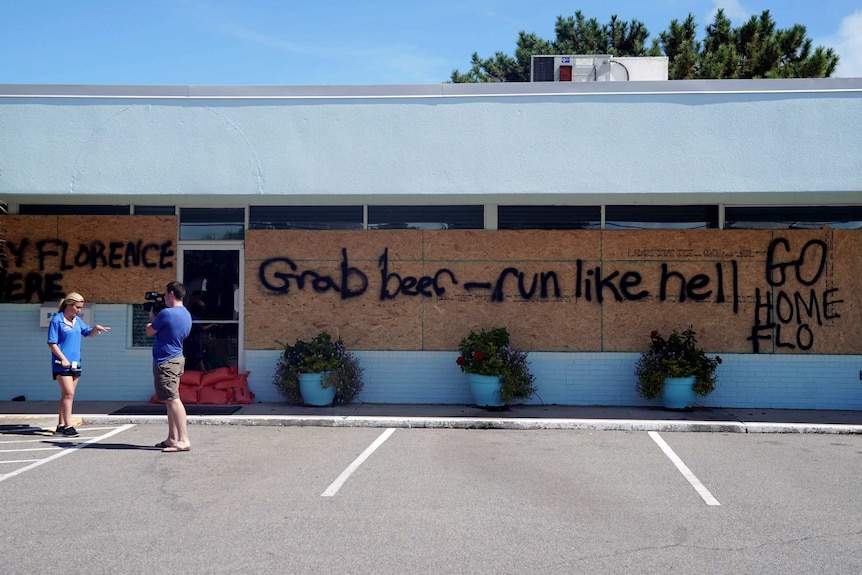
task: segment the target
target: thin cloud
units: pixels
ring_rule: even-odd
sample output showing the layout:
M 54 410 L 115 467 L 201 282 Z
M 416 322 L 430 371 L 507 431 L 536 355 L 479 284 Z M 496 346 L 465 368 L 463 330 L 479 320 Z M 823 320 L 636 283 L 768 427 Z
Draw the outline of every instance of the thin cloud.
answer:
M 308 43 L 290 41 L 236 25 L 220 26 L 220 32 L 235 38 L 273 49 L 296 55 L 312 55 L 319 59 L 327 59 L 336 62 L 353 61 L 352 76 L 346 80 L 350 83 L 362 82 L 363 75 L 362 70 L 366 70 L 364 77 L 377 74 L 398 83 L 417 83 L 440 82 L 448 73 L 445 60 L 429 56 L 418 47 L 372 43 L 335 43 L 318 39 Z M 336 77 L 323 79 L 327 82 L 345 81 L 343 71 Z
M 839 77 L 862 77 L 862 9 L 847 16 L 842 20 L 837 33 L 824 39 L 816 44 L 834 48 L 840 57 L 839 64 L 834 76 Z
M 178 0 L 179 6 L 184 8 L 186 17 L 191 22 L 198 24 L 210 32 L 268 48 L 299 55 L 306 55 L 319 52 L 322 42 L 299 42 L 287 40 L 280 36 L 263 33 L 255 29 L 239 23 L 245 13 L 229 13 L 225 11 L 226 7 L 217 5 L 209 0 Z
M 351 41 L 342 37 L 332 38 L 317 36 L 312 39 L 304 39 L 301 34 L 294 34 L 288 39 L 280 34 L 265 33 L 253 27 L 240 24 L 236 18 L 226 17 L 206 3 L 196 4 L 198 9 L 196 15 L 212 32 L 267 49 L 282 52 L 287 55 L 305 57 L 313 55 L 318 62 L 331 61 L 333 66 L 322 65 L 314 75 L 320 83 L 362 83 L 364 78 L 375 76 L 384 78 L 391 82 L 408 83 L 440 82 L 448 76 L 449 68 L 442 58 L 429 56 L 421 47 L 362 41 Z M 338 69 L 337 63 L 352 62 L 350 73 L 327 71 Z
M 297 54 L 310 54 L 319 52 L 321 46 L 287 41 L 280 38 L 264 34 L 234 25 L 232 26 L 223 26 L 219 27 L 219 31 L 225 35 L 266 47 Z
M 712 0 L 713 7 L 709 15 L 708 22 L 712 22 L 719 9 L 723 9 L 726 17 L 729 18 L 733 26 L 739 26 L 750 18 L 752 13 L 741 4 L 739 0 Z

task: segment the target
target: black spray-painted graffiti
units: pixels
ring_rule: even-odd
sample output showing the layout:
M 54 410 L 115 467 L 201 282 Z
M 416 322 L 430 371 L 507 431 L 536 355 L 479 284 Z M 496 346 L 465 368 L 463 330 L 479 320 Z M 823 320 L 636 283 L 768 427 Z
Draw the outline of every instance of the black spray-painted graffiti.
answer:
M 776 347 L 805 350 L 812 349 L 814 342 L 814 333 L 811 327 L 811 321 L 822 327 L 823 321 L 841 317 L 832 307 L 844 300 L 834 298 L 839 289 L 833 287 L 818 292 L 812 288 L 805 292 L 784 290 L 790 272 L 799 284 L 807 287 L 815 285 L 823 276 L 827 262 L 827 244 L 821 240 L 809 240 L 795 255 L 792 251 L 790 242 L 783 238 L 776 238 L 769 245 L 765 269 L 766 281 L 772 290 L 762 292 L 760 288 L 755 288 L 755 302 L 754 319 L 749 339 L 752 343 L 752 352 L 757 353 L 760 349 L 760 341 L 774 339 Z M 791 332 L 787 340 L 782 339 L 782 327 Z M 794 333 L 792 324 L 795 319 L 796 328 Z
M 760 352 L 761 342 L 774 338 L 777 347 L 806 350 L 813 346 L 814 338 L 811 321 L 822 327 L 823 321 L 840 317 L 833 307 L 844 300 L 834 298 L 838 290 L 834 287 L 817 292 L 813 287 L 806 293 L 784 289 L 788 274 L 793 273 L 800 284 L 809 288 L 822 279 L 827 261 L 827 244 L 820 240 L 811 240 L 804 245 L 796 256 L 792 256 L 790 241 L 777 237 L 769 246 L 765 271 L 769 290 L 755 289 L 755 308 L 751 334 L 748 338 L 754 353 Z M 574 297 L 601 304 L 607 299 L 618 302 L 642 300 L 654 296 L 660 301 L 729 303 L 735 315 L 740 310 L 739 270 L 737 260 L 715 263 L 712 271 L 687 276 L 665 263 L 659 264 L 658 284 L 654 291 L 648 290 L 641 272 L 633 271 L 609 271 L 599 266 L 588 267 L 579 259 L 575 261 Z M 429 275 L 406 276 L 391 271 L 387 247 L 378 260 L 379 278 L 378 299 L 384 302 L 400 296 L 445 298 L 458 288 L 467 293 L 486 292 L 491 302 L 503 302 L 513 296 L 529 301 L 563 298 L 558 272 L 550 271 L 528 274 L 515 267 L 505 267 L 492 282 L 461 281 L 451 269 L 441 268 Z M 342 247 L 338 274 L 329 275 L 310 269 L 301 270 L 295 261 L 286 257 L 275 257 L 266 260 L 259 265 L 259 281 L 264 288 L 276 294 L 288 294 L 293 290 L 310 289 L 319 294 L 332 293 L 343 299 L 351 299 L 365 294 L 371 286 L 368 274 L 350 264 L 347 249 Z M 795 320 L 796 328 L 791 341 L 782 339 L 782 327 L 790 330 Z
M 33 241 L 26 237 L 19 242 L 6 241 L 4 246 L 7 251 L 6 264 L 0 270 L 0 301 L 12 302 L 31 301 L 34 297 L 41 302 L 58 299 L 65 294 L 62 284 L 63 272 L 79 268 L 95 269 L 101 267 L 116 269 L 139 267 L 163 269 L 173 267 L 173 241 L 169 240 L 161 243 L 147 242 L 143 240 L 129 241 L 111 241 L 105 242 L 98 240 L 74 245 L 62 240 L 48 239 Z M 38 270 L 25 273 L 13 272 L 10 268 L 23 266 L 25 259 L 35 258 L 38 263 Z
M 400 296 L 444 297 L 449 289 L 460 285 L 465 292 L 487 292 L 492 302 L 503 302 L 510 296 L 517 296 L 525 300 L 560 298 L 562 294 L 557 271 L 545 271 L 529 275 L 514 267 L 504 268 L 493 282 L 459 281 L 454 272 L 447 268 L 440 268 L 433 275 L 419 276 L 404 276 L 390 271 L 387 248 L 377 262 L 380 273 L 379 300 L 386 301 Z M 339 275 L 325 275 L 313 270 L 300 271 L 296 262 L 284 256 L 267 259 L 259 266 L 259 280 L 265 288 L 277 294 L 289 294 L 292 288 L 303 290 L 308 286 L 317 293 L 335 292 L 342 299 L 349 299 L 365 294 L 370 284 L 368 276 L 361 270 L 350 265 L 346 247 L 342 249 Z M 716 263 L 714 276 L 701 273 L 688 277 L 662 263 L 658 292 L 658 300 L 665 301 L 669 299 L 703 301 L 713 297 L 716 304 L 727 301 L 725 283 L 729 281 L 734 312 L 738 310 L 739 301 L 738 290 L 737 265 L 735 261 L 729 263 L 731 279 L 725 280 L 725 264 Z M 575 297 L 602 303 L 608 296 L 617 301 L 636 301 L 650 296 L 651 292 L 643 288 L 643 279 L 640 273 L 633 271 L 624 272 L 614 271 L 605 275 L 600 265 L 586 269 L 581 259 L 575 261 L 576 284 L 574 292 Z

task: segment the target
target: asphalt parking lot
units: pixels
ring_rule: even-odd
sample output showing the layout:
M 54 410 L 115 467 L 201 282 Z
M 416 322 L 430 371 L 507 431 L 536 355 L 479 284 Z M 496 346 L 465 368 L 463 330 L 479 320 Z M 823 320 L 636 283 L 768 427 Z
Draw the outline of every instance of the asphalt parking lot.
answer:
M 192 426 L 192 452 L 166 454 L 152 446 L 165 437 L 164 425 L 81 426 L 81 438 L 60 440 L 22 429 L 0 433 L 0 570 L 4 573 L 308 573 L 663 573 L 862 573 L 862 502 L 857 494 L 862 468 L 862 439 L 859 435 L 702 433 L 630 431 L 442 429 L 216 426 Z

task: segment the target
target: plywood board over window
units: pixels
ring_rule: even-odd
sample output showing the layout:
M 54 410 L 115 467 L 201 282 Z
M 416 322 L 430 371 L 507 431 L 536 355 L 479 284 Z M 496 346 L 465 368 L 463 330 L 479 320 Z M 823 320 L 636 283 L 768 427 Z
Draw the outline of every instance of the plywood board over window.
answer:
M 643 230 L 639 231 L 482 231 L 478 230 L 341 232 L 251 231 L 247 234 L 246 343 L 249 349 L 275 349 L 281 343 L 311 336 L 323 329 L 341 336 L 352 349 L 399 350 L 453 350 L 469 329 L 508 326 L 514 345 L 533 351 L 640 351 L 647 346 L 650 331 L 695 328 L 705 349 L 716 352 L 801 353 L 861 353 L 860 282 L 855 271 L 862 244 L 862 230 L 824 230 L 808 231 Z
M 388 294 L 404 281 L 395 278 L 419 277 L 423 271 L 421 231 L 309 231 L 287 230 L 261 231 L 250 230 L 246 237 L 246 348 L 251 349 L 274 349 L 298 339 L 309 339 L 324 329 L 341 338 L 353 349 L 406 350 L 422 349 L 422 298 Z M 389 277 L 387 283 L 381 280 L 383 273 Z
M 0 302 L 40 302 L 58 300 L 70 291 L 80 292 L 88 301 L 104 303 L 134 303 L 143 301 L 144 292 L 150 290 L 163 291 L 166 284 L 176 279 L 177 224 L 175 216 L 4 216 L 1 222 L 5 244 L 3 248 L 5 271 L 0 272 Z

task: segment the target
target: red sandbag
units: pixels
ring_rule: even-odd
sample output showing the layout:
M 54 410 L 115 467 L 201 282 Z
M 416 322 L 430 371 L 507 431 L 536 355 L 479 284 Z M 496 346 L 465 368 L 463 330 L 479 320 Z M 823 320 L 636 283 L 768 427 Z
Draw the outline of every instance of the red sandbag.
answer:
M 247 386 L 247 379 L 250 373 L 251 372 L 245 372 L 242 374 L 237 374 L 229 379 L 227 379 L 213 383 L 212 386 L 218 389 L 227 389 L 235 387 Z
M 249 390 L 247 386 L 242 387 L 238 387 L 232 388 L 232 398 L 230 403 L 235 404 L 251 404 L 255 396 L 254 393 Z
M 199 402 L 199 397 L 198 386 L 184 385 L 179 385 L 179 398 L 183 404 L 195 404 Z
M 235 378 L 239 370 L 235 367 L 220 367 L 209 371 L 203 372 L 200 383 L 201 386 L 206 387 L 211 386 L 220 381 L 229 380 Z
M 229 390 L 217 389 L 213 387 L 201 387 L 198 396 L 198 403 L 205 404 L 226 404 L 230 401 L 231 393 Z
M 255 394 L 249 390 L 247 380 L 250 372 L 244 372 L 229 380 L 219 381 L 212 386 L 216 389 L 224 390 L 229 393 L 229 397 L 228 403 L 235 404 L 251 404 Z
M 204 372 L 196 370 L 186 370 L 183 374 L 180 379 L 180 384 L 185 385 L 200 386 L 202 377 Z

